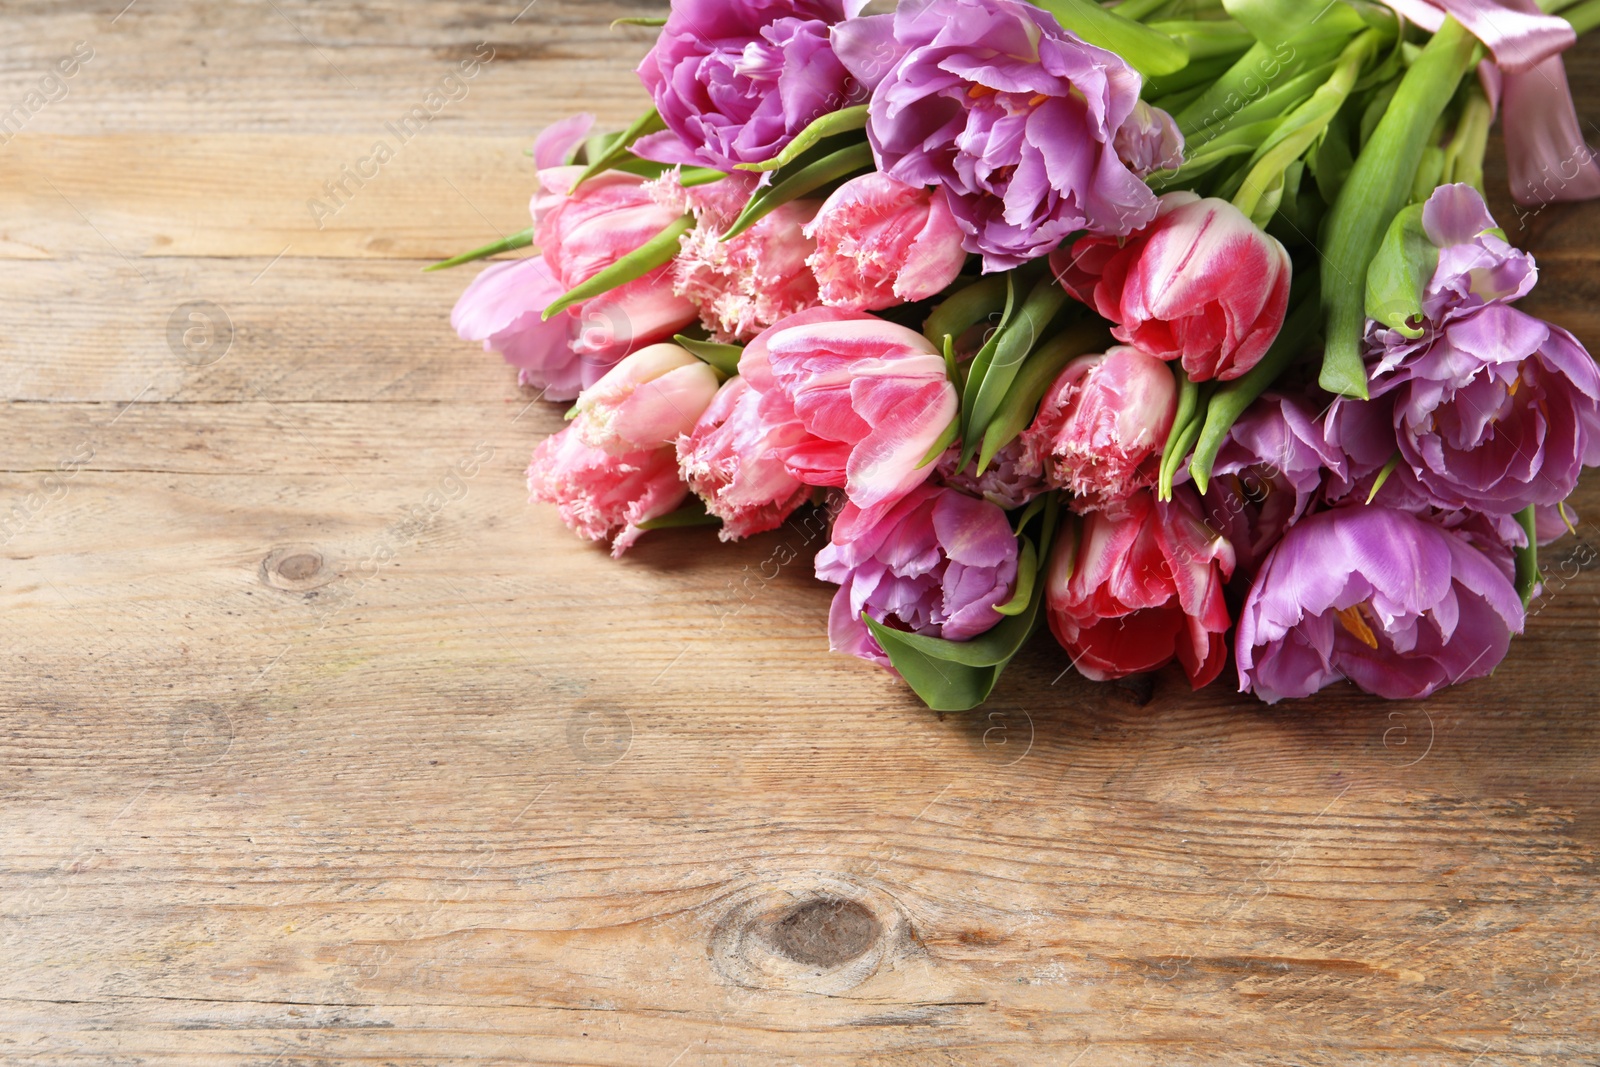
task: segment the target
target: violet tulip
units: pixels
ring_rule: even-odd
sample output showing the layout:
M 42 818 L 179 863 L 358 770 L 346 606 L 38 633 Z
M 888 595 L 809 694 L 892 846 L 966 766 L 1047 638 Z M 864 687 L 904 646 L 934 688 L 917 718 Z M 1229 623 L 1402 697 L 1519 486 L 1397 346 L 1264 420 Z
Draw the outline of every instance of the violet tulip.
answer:
M 1177 660 L 1197 690 L 1217 679 L 1228 659 L 1225 636 L 1231 625 L 1223 588 L 1236 569 L 1233 546 L 1205 526 L 1200 517 L 1200 504 L 1191 486 L 1177 486 L 1172 502 L 1158 502 L 1150 491 L 1139 492 L 1118 513 L 1098 512 L 1063 527 L 1051 564 L 1045 601 L 1051 630 L 1080 673 L 1091 680 L 1108 681 L 1153 671 Z
M 1004 513 L 998 506 L 946 487 L 923 485 L 912 490 L 874 521 L 867 522 L 848 504 L 833 539 L 817 556 L 817 577 L 841 586 L 833 602 L 829 623 L 830 647 L 888 667 L 891 663 L 860 617 L 864 613 L 892 628 L 957 642 L 970 640 L 995 627 L 1004 617 L 995 609 L 1014 599 L 1020 548 Z M 855 529 L 847 540 L 838 536 L 841 528 Z
M 1292 270 L 1286 249 L 1230 203 L 1185 192 L 1163 195 L 1159 216 L 1149 226 L 1125 240 L 1091 235 L 1052 255 L 1052 268 L 1064 289 L 1113 323 L 1113 336 L 1165 361 L 1181 361 L 1191 381 L 1234 380 L 1251 370 L 1267 352 L 1285 321 Z
M 1153 193 L 1118 155 L 1115 141 L 1139 101 L 1141 78 L 1119 55 L 1087 44 L 1063 29 L 1053 15 L 1020 0 L 901 0 L 893 14 L 851 19 L 832 30 L 837 55 L 861 83 L 872 88 L 868 134 L 881 172 L 912 186 L 943 186 L 970 251 L 983 255 L 986 271 L 1003 271 L 1044 255 L 1075 231 L 1125 235 L 1153 219 L 1158 204 Z
M 945 484 L 988 500 L 1010 512 L 1021 508 L 1054 488 L 1045 479 L 1039 466 L 1026 462 L 1024 445 L 1020 439 L 1000 449 L 982 474 L 976 474 L 971 463 L 956 473 L 961 456 L 961 448 L 953 448 L 941 459 L 938 469 L 938 477 Z
M 744 378 L 729 379 L 692 430 L 677 440 L 677 455 L 683 479 L 703 501 L 709 514 L 722 520 L 721 540 L 735 541 L 777 528 L 810 497 L 811 489 L 790 474 L 779 455 L 781 448 L 800 443 L 806 432 L 798 422 L 770 425 L 759 416 L 761 394 L 753 390 Z
M 819 117 L 860 102 L 863 95 L 833 53 L 828 28 L 846 15 L 842 0 L 675 0 L 659 39 L 638 70 L 668 130 L 641 138 L 633 148 L 638 155 L 664 163 L 706 166 L 729 172 L 742 163 L 763 163 L 776 157 L 797 135 Z
M 1374 394 L 1391 404 L 1399 454 L 1435 507 L 1451 510 L 1467 508 L 1498 514 L 1513 514 L 1535 505 L 1557 505 L 1573 493 L 1583 466 L 1600 465 L 1600 370 L 1573 335 L 1507 306 L 1492 304 L 1452 320 L 1390 371 L 1375 374 Z
M 674 445 L 680 436 L 692 430 L 718 393 L 720 382 L 715 370 L 678 345 L 659 344 L 634 352 L 581 394 L 574 409 L 573 426 L 584 443 L 619 455 Z
M 1422 699 L 1445 687 L 1490 674 L 1506 656 L 1512 635 L 1522 631 L 1526 614 L 1508 571 L 1462 538 L 1410 514 L 1379 506 L 1352 506 L 1320 513 L 1298 523 L 1270 554 L 1242 612 L 1236 643 L 1242 692 L 1252 692 L 1269 703 L 1308 696 L 1344 678 L 1365 691 L 1390 699 Z
M 941 354 L 920 334 L 866 314 L 822 307 L 788 318 L 766 331 L 745 349 L 739 372 L 761 395 L 760 416 L 770 427 L 800 427 L 797 439 L 776 449 L 792 476 L 814 487 L 841 487 L 857 510 L 853 518 L 840 520 L 840 529 L 876 523 L 891 506 L 932 475 L 935 448 L 956 419 L 960 403 Z
M 1316 416 L 1301 401 L 1277 394 L 1267 394 L 1251 406 L 1235 425 L 1218 453 L 1203 507 L 1208 525 L 1233 543 L 1238 559 L 1238 575 L 1250 579 L 1286 531 L 1304 516 L 1317 500 L 1323 486 L 1325 470 L 1341 464 L 1344 455 L 1328 443 Z
M 859 311 L 882 310 L 931 298 L 956 282 L 967 259 L 962 231 L 951 211 L 944 191 L 907 185 L 883 174 L 873 173 L 848 181 L 827 200 L 805 231 L 818 244 L 808 263 L 820 283 L 820 298 L 828 305 Z
M 1070 363 L 1045 395 L 1034 423 L 1021 436 L 1021 467 L 1040 474 L 1049 486 L 1072 492 L 1074 508 L 1081 512 L 1114 508 L 1157 481 L 1160 456 L 1175 421 L 1178 404 L 1176 381 L 1170 369 L 1161 361 L 1133 347 L 1119 346 L 1102 355 L 1084 356 Z
M 619 455 L 585 444 L 576 427 L 570 426 L 543 441 L 535 451 L 527 476 L 532 500 L 556 505 L 564 522 L 582 538 L 600 542 L 616 534 L 611 553 L 618 558 L 642 535 L 641 525 L 674 512 L 688 496 L 688 488 L 679 480 L 676 454 L 671 446 Z

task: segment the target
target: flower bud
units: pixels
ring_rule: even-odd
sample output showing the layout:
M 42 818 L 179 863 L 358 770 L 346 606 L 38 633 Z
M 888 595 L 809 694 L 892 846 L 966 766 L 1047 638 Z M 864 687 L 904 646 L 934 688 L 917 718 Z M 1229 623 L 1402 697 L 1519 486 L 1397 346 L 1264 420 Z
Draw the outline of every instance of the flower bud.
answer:
M 720 382 L 715 371 L 688 351 L 672 343 L 647 347 L 624 359 L 578 398 L 574 426 L 584 443 L 619 455 L 674 444 L 680 435 L 690 432 L 717 394 Z

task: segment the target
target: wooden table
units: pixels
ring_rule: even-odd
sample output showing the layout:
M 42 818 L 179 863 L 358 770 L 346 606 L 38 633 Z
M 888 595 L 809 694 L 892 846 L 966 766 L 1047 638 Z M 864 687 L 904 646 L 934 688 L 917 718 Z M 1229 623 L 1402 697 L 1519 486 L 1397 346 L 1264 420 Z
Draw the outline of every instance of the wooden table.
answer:
M 1549 555 L 1555 588 L 1499 675 L 1427 704 L 1383 704 L 1344 690 L 1272 711 L 1219 688 L 1194 697 L 1169 673 L 1149 685 L 1093 686 L 1044 641 L 1022 659 L 984 713 L 933 716 L 883 673 L 826 651 L 827 590 L 809 576 L 807 537 L 794 528 L 725 550 L 705 531 L 653 535 L 620 565 L 565 534 L 551 509 L 526 505 L 522 473 L 533 444 L 561 424 L 500 362 L 453 338 L 446 317 L 470 274 L 421 275 L 421 263 L 526 226 L 532 132 L 581 106 L 620 126 L 644 100 L 630 75 L 650 32 L 606 24 L 666 7 L 635 0 L 393 0 L 371 3 L 4 0 L 0 105 L 28 109 L 26 128 L 0 148 L 0 521 L 5 656 L 0 661 L 0 1062 L 37 1065 L 590 1064 L 621 1065 L 1600 1064 L 1600 714 L 1598 528 Z M 1504 201 L 1499 213 L 1549 272 L 1530 306 L 1600 346 L 1600 207 L 1555 208 L 1520 224 Z M 1600 47 L 1576 52 L 1573 79 L 1588 116 L 1600 119 Z M 77 42 L 93 55 L 33 110 L 28 95 Z M 380 167 L 361 164 L 418 107 L 431 118 Z M 483 45 L 493 54 L 472 79 L 450 79 Z M 1600 518 L 1600 476 L 1579 503 Z

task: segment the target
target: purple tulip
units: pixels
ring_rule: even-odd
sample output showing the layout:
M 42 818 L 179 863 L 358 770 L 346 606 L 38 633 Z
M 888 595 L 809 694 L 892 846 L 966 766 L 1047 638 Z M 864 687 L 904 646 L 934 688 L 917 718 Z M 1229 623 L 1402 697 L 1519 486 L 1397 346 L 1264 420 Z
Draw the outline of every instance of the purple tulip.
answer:
M 737 164 L 766 162 L 776 157 L 797 135 L 819 117 L 860 102 L 863 96 L 831 49 L 829 27 L 846 16 L 842 0 L 676 0 L 658 42 L 638 70 L 668 130 L 641 138 L 633 148 L 638 155 L 664 163 L 696 165 L 731 171 Z
M 1421 699 L 1445 687 L 1490 674 L 1506 656 L 1512 635 L 1522 631 L 1526 617 L 1510 572 L 1462 538 L 1409 514 L 1386 508 L 1356 506 L 1319 513 L 1296 524 L 1268 558 L 1242 612 L 1237 634 L 1237 655 L 1242 692 L 1252 692 L 1269 703 L 1308 696 L 1344 678 L 1366 691 L 1390 699 Z
M 1322 427 L 1301 401 L 1270 393 L 1251 406 L 1233 428 L 1217 456 L 1203 509 L 1208 526 L 1235 545 L 1240 576 L 1251 579 L 1282 536 L 1310 510 L 1322 486 L 1324 470 L 1339 465 L 1343 456 L 1326 441 Z
M 1014 598 L 1019 548 L 1004 512 L 994 504 L 948 488 L 921 485 L 847 542 L 836 539 L 817 556 L 818 579 L 841 585 L 830 612 L 830 642 L 832 649 L 890 667 L 889 659 L 860 618 L 864 611 L 880 623 L 912 633 L 955 641 L 968 641 L 995 627 L 1004 617 L 995 609 Z M 847 504 L 840 526 L 861 526 L 848 520 L 857 508 Z
M 837 55 L 860 82 L 872 88 L 868 132 L 881 172 L 912 186 L 944 186 L 970 252 L 982 254 L 987 272 L 1006 270 L 1048 253 L 1074 232 L 1127 234 L 1153 220 L 1159 204 L 1150 189 L 1117 153 L 1117 137 L 1136 110 L 1142 83 L 1138 74 L 1114 53 L 1088 45 L 1063 29 L 1052 15 L 1021 0 L 902 0 L 893 14 L 851 19 L 833 29 Z M 1131 130 L 1124 141 L 1142 142 L 1140 131 Z
M 1574 492 L 1583 466 L 1600 465 L 1600 371 L 1589 354 L 1571 334 L 1507 306 L 1492 304 L 1448 321 L 1429 342 L 1387 372 L 1380 369 L 1374 379 L 1374 394 L 1393 403 L 1393 425 L 1400 455 L 1433 505 L 1448 510 L 1467 508 L 1503 515 L 1517 513 L 1531 506 L 1559 504 Z

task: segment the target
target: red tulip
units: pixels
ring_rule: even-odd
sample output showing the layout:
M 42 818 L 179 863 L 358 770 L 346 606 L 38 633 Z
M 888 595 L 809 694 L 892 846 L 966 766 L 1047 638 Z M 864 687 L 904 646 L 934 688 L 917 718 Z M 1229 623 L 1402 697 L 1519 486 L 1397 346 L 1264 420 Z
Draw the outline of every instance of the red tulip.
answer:
M 1232 623 L 1222 590 L 1236 568 L 1233 546 L 1210 532 L 1201 520 L 1199 504 L 1192 487 L 1179 486 L 1171 503 L 1159 503 L 1148 490 L 1135 495 L 1118 513 L 1097 512 L 1064 527 L 1054 554 L 1047 590 L 1047 609 L 1051 629 L 1082 675 L 1100 682 L 1156 670 L 1177 659 L 1197 690 L 1213 682 L 1221 672 L 1227 659 L 1225 636 Z
M 1243 376 L 1260 361 L 1280 332 L 1286 315 L 1292 269 L 1286 250 L 1230 203 L 1184 192 L 1164 195 L 1159 215 L 1149 226 L 1128 238 L 1089 236 L 1051 256 L 1056 278 L 1070 294 L 1113 322 L 1115 337 L 1165 361 L 1180 360 L 1192 381 L 1232 380 Z

